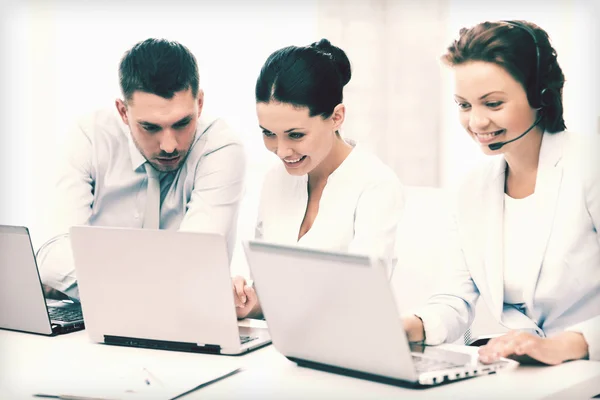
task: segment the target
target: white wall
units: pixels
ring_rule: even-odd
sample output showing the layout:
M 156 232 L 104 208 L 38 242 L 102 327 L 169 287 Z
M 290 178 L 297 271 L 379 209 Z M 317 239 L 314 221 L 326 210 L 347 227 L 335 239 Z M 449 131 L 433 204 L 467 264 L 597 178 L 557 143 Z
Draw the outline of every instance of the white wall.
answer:
M 28 30 L 21 12 L 13 6 L 4 2 L 0 4 L 0 71 L 0 141 L 0 223 L 12 223 L 22 221 L 26 218 L 26 210 L 30 210 L 31 186 L 25 180 L 32 177 L 31 154 L 30 155 L 31 144 L 30 135 L 23 132 L 30 131 L 30 118 L 22 118 L 25 106 L 23 93 L 30 90 L 29 80 L 21 78 L 26 75 L 30 75 L 31 65 L 28 60 L 27 49 L 22 46 L 28 39 Z M 15 217 L 16 212 L 21 213 L 21 218 Z
M 353 70 L 351 82 L 345 87 L 344 100 L 347 110 L 347 115 L 342 134 L 358 141 L 364 146 L 373 150 L 383 162 L 393 169 L 405 185 L 440 186 L 439 144 L 441 104 L 438 100 L 441 94 L 441 83 L 440 70 L 437 59 L 440 54 L 445 32 L 444 26 L 447 0 L 427 0 L 413 1 L 391 0 L 319 0 L 319 31 L 336 45 L 344 49 L 350 59 Z

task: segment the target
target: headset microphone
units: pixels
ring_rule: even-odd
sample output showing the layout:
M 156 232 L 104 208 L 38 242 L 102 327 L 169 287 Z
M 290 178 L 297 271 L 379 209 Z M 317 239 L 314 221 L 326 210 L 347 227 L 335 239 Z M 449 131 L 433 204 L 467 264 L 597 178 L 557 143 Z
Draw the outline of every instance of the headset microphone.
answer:
M 498 150 L 507 144 L 515 141 L 521 138 L 531 131 L 534 127 L 538 125 L 542 118 L 541 112 L 540 114 L 534 123 L 522 134 L 515 138 L 505 142 L 501 142 L 493 143 L 487 146 L 493 151 Z
M 524 30 L 531 36 L 535 46 L 536 54 L 535 84 L 533 95 L 531 100 L 532 106 L 538 108 L 538 117 L 533 124 L 521 135 L 511 140 L 504 142 L 493 143 L 487 146 L 493 151 L 498 150 L 507 144 L 516 141 L 524 136 L 542 121 L 543 106 L 542 97 L 546 91 L 546 89 L 540 90 L 540 85 L 539 81 L 540 75 L 540 51 L 534 31 L 528 26 L 518 21 L 502 21 L 507 24 Z

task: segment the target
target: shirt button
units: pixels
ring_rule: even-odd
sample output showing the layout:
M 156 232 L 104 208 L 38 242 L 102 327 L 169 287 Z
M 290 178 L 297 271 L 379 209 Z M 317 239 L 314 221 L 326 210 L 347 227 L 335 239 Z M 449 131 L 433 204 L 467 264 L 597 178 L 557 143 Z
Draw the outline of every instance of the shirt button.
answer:
M 139 214 L 136 213 L 135 212 L 134 217 L 136 220 L 139 219 L 140 215 L 139 217 Z

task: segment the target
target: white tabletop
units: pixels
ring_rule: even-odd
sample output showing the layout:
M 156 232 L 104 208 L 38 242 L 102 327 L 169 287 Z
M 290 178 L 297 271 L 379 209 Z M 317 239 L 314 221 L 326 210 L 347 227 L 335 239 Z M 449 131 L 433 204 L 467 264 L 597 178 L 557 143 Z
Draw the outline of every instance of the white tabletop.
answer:
M 242 372 L 189 394 L 184 398 L 255 398 L 259 399 L 320 398 L 386 398 L 404 396 L 411 398 L 523 398 L 532 399 L 551 398 L 588 399 L 600 392 L 600 362 L 576 361 L 552 367 L 521 366 L 512 370 L 427 389 L 411 389 L 373 382 L 300 367 L 286 359 L 271 345 L 243 356 L 225 356 L 111 346 L 91 343 L 84 331 L 52 337 L 0 330 L 0 399 L 30 398 L 54 380 L 73 385 L 111 368 L 133 367 L 142 365 L 152 368 L 160 368 L 191 376 L 207 370 L 223 370 L 239 367 L 243 368 Z M 460 346 L 444 345 L 456 349 L 471 351 L 475 349 Z

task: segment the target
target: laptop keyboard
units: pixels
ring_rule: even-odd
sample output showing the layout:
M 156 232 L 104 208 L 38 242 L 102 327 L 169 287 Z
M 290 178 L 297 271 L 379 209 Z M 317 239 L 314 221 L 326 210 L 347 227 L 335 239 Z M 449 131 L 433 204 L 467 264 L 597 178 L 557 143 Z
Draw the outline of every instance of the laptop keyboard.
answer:
M 71 322 L 81 320 L 83 319 L 82 312 L 81 308 L 77 307 L 71 307 L 67 308 L 59 307 L 48 307 L 49 316 L 51 320 L 66 322 Z
M 416 370 L 420 373 L 436 371 L 451 368 L 462 366 L 457 364 L 437 359 L 412 355 L 413 360 Z
M 245 335 L 240 335 L 240 340 L 242 345 L 243 345 L 251 341 L 258 339 L 258 337 Z

